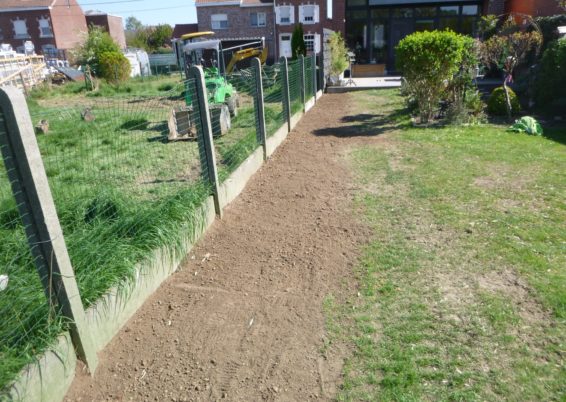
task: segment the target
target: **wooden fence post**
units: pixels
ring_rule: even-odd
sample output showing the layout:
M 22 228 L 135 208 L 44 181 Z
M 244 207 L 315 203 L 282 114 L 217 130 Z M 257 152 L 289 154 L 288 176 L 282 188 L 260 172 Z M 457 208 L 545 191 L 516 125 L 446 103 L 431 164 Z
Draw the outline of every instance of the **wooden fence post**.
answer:
M 256 112 L 258 120 L 257 133 L 257 141 L 262 145 L 264 157 L 264 160 L 267 160 L 266 134 L 265 117 L 264 98 L 262 76 L 262 72 L 261 61 L 257 58 L 252 58 L 252 66 L 255 76 L 255 83 L 256 89 L 255 98 Z
M 207 93 L 204 75 L 202 67 L 198 66 L 191 66 L 188 72 L 188 78 L 195 80 L 197 102 L 196 106 L 198 107 L 201 130 L 198 140 L 199 152 L 201 156 L 201 165 L 207 169 L 205 180 L 209 182 L 213 189 L 213 195 L 216 214 L 222 218 L 222 211 L 219 196 L 219 184 L 211 123 L 209 110 Z
M 288 68 L 287 58 L 283 55 L 280 59 L 280 63 L 282 67 L 283 71 L 282 70 L 283 84 L 282 90 L 283 92 L 283 105 L 284 111 L 286 115 L 286 119 L 288 124 L 288 131 L 291 132 L 291 113 L 290 96 Z
M 63 315 L 70 320 L 70 333 L 78 356 L 88 367 L 90 372 L 94 374 L 97 364 L 96 350 L 89 331 L 86 325 L 85 313 L 51 192 L 26 101 L 22 93 L 15 88 L 5 88 L 0 90 L 0 146 L 14 195 L 16 199 L 32 255 L 47 297 L 50 301 L 59 305 Z

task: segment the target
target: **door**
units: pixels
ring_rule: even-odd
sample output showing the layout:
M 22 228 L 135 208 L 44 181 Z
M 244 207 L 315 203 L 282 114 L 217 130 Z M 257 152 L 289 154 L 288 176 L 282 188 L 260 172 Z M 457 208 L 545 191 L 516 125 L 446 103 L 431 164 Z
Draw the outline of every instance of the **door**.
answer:
M 396 71 L 395 62 L 395 49 L 399 42 L 408 35 L 414 32 L 414 24 L 412 19 L 392 19 L 391 24 L 391 31 L 389 45 L 389 55 L 387 64 L 387 68 L 389 72 Z
M 292 57 L 291 39 L 291 35 L 289 34 L 281 34 L 280 36 L 279 49 L 279 57 L 284 56 L 289 58 Z

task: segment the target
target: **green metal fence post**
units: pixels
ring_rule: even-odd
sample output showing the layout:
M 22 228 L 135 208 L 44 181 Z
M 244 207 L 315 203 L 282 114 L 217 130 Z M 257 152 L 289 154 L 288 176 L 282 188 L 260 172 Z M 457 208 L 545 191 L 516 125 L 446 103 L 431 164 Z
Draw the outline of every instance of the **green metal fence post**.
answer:
M 286 57 L 282 56 L 280 62 L 282 69 L 283 85 L 282 89 L 283 95 L 283 107 L 286 115 L 286 119 L 288 124 L 288 131 L 291 131 L 291 112 L 290 99 L 289 84 L 288 65 Z
M 222 210 L 220 206 L 219 193 L 219 184 L 211 123 L 204 74 L 201 66 L 192 66 L 188 72 L 188 77 L 195 80 L 197 103 L 199 110 L 199 115 L 201 126 L 201 131 L 197 130 L 199 151 L 201 158 L 201 164 L 206 170 L 204 179 L 212 186 L 215 209 L 216 214 L 222 218 Z
M 312 87 L 314 99 L 314 100 L 316 104 L 317 97 L 316 99 L 317 89 L 317 69 L 316 58 L 316 54 L 313 53 L 311 57 L 311 66 L 312 72 L 311 70 L 312 78 Z
M 52 304 L 57 304 L 61 309 L 63 315 L 69 320 L 71 337 L 78 356 L 87 366 L 91 374 L 95 371 L 98 361 L 94 344 L 86 323 L 85 312 L 52 195 L 26 101 L 22 93 L 15 88 L 2 88 L 0 92 L 0 146 L 13 191 L 34 261 L 47 297 Z
M 305 111 L 306 95 L 305 96 L 306 88 L 306 84 L 305 63 L 305 58 L 303 55 L 299 55 L 298 59 L 299 63 L 300 81 L 301 101 L 303 106 L 303 111 Z
M 252 58 L 252 66 L 255 76 L 255 97 L 254 102 L 258 121 L 258 125 L 256 128 L 257 139 L 258 143 L 262 145 L 264 157 L 264 160 L 267 160 L 266 132 L 265 119 L 264 96 L 263 89 L 262 72 L 261 61 L 257 58 Z

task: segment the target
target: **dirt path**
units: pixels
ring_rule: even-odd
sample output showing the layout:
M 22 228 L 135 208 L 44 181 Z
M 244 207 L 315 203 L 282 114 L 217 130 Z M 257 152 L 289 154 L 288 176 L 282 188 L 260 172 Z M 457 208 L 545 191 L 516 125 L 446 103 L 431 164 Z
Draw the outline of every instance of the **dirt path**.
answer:
M 94 379 L 80 374 L 66 397 L 68 401 L 132 400 L 137 401 L 181 401 L 226 399 L 231 401 L 332 399 L 339 383 L 345 350 L 333 345 L 323 354 L 326 339 L 323 305 L 324 298 L 330 294 L 337 296 L 355 293 L 352 269 L 356 263 L 359 247 L 369 233 L 352 214 L 353 181 L 341 154 L 351 142 L 350 133 L 334 135 L 328 128 L 344 126 L 348 113 L 346 94 L 324 96 L 305 117 L 273 157 L 250 182 L 242 195 L 226 209 L 224 220 L 216 222 L 179 272 L 174 275 L 153 295 L 100 356 L 100 365 Z

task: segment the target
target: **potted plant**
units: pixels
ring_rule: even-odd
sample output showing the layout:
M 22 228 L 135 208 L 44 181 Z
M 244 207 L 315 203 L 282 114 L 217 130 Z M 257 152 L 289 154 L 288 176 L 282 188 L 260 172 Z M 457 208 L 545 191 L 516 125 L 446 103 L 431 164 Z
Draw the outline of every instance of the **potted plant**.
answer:
M 346 47 L 344 39 L 340 32 L 333 32 L 330 36 L 329 43 L 331 59 L 330 68 L 330 77 L 331 85 L 340 85 L 344 78 L 343 74 L 349 64 L 348 61 L 348 50 Z

